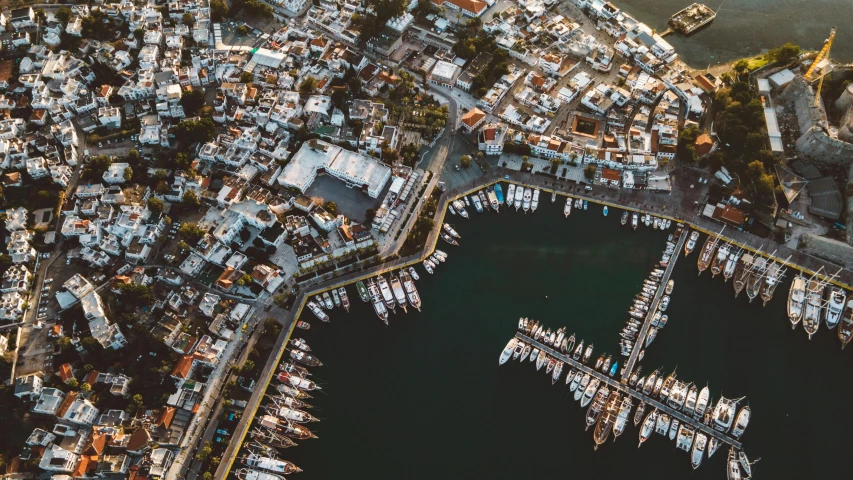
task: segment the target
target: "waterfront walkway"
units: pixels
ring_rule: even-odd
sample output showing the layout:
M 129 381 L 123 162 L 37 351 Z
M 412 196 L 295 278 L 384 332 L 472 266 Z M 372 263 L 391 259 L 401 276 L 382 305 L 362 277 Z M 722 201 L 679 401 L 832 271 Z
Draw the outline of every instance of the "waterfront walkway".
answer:
M 678 240 L 674 251 L 662 277 L 654 297 L 651 302 L 644 322 L 639 332 L 630 356 L 627 361 L 622 376 L 622 383 L 626 385 L 638 360 L 639 353 L 645 348 L 645 340 L 661 299 L 664 293 L 666 285 L 670 278 L 676 262 L 681 252 L 690 229 L 685 226 Z
M 708 426 L 692 417 L 680 412 L 665 404 L 619 382 L 601 372 L 591 368 L 565 354 L 558 352 L 552 348 L 537 341 L 518 331 L 514 336 L 522 341 L 577 370 L 595 377 L 613 389 L 631 396 L 664 413 L 668 414 L 672 419 L 676 419 L 684 425 L 688 425 L 695 429 L 697 433 L 701 432 L 710 437 L 716 438 L 721 442 L 732 446 L 736 449 L 741 450 L 742 446 L 741 442 L 727 435 Z M 707 408 L 713 408 L 712 404 Z

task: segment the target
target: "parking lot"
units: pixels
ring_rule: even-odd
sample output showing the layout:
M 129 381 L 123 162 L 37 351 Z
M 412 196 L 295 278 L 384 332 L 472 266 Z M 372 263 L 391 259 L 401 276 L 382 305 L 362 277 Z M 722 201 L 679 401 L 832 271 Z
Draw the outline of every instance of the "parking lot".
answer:
M 390 180 L 377 199 L 370 197 L 360 189 L 349 188 L 341 181 L 327 175 L 319 175 L 306 191 L 306 195 L 318 200 L 323 203 L 332 199 L 337 206 L 339 213 L 358 221 L 364 221 L 366 209 L 378 209 L 390 186 Z

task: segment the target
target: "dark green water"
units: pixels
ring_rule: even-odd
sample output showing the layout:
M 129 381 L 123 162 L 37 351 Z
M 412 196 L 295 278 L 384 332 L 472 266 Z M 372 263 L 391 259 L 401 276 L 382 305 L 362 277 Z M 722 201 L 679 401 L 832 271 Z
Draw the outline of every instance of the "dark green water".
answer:
M 305 338 L 326 366 L 314 370 L 314 378 L 325 388 L 310 401 L 322 422 L 309 425 L 320 438 L 287 450 L 285 457 L 304 469 L 300 479 L 362 478 L 407 479 L 462 478 L 566 478 L 575 474 L 600 477 L 724 479 L 726 450 L 721 449 L 696 472 L 691 469 L 688 454 L 675 450 L 674 443 L 656 434 L 638 451 L 637 429 L 632 424 L 620 438 L 593 452 L 592 431 L 584 431 L 583 413 L 561 380 L 555 385 L 529 362 L 497 365 L 499 354 L 515 330 L 519 315 L 536 318 L 555 328 L 563 325 L 597 347 L 593 358 L 606 351 L 618 355 L 617 341 L 630 301 L 664 246 L 666 234 L 642 228 L 635 232 L 619 225 L 619 211 L 604 218 L 598 205 L 562 218 L 563 199 L 553 204 L 546 193 L 535 215 L 511 211 L 471 216 L 471 220 L 449 217 L 462 236 L 462 247 L 439 246 L 451 256 L 432 277 L 419 268 L 423 313 L 394 314 L 388 329 L 377 320 L 370 306 L 359 301 L 354 288 L 349 289 L 355 304 L 350 314 L 335 310 L 328 326 L 312 319 L 313 331 L 295 333 Z M 801 329 L 792 333 L 784 314 L 787 280 L 768 307 L 748 303 L 745 294 L 734 300 L 731 283 L 696 275 L 696 254 L 678 261 L 668 324 L 648 350 L 642 365 L 647 373 L 660 365 L 668 371 L 677 366 L 679 378 L 710 385 L 714 398 L 746 396 L 753 410 L 753 419 L 742 440 L 750 458 L 763 458 L 753 469 L 757 479 L 849 477 L 845 453 L 853 446 L 848 433 L 853 424 L 845 411 L 853 390 L 847 380 L 851 351 L 842 352 L 834 335 L 824 329 L 809 343 Z

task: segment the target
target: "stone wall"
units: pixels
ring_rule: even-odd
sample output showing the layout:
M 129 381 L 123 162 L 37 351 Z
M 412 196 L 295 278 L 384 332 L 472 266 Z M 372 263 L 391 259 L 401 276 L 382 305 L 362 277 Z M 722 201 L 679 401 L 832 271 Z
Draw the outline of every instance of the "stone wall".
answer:
M 801 134 L 796 143 L 798 153 L 812 160 L 833 164 L 850 165 L 853 161 L 853 143 L 848 143 L 830 136 L 826 130 L 827 125 L 825 112 L 821 102 L 816 107 L 814 103 L 815 98 L 813 90 L 801 77 L 797 77 L 785 88 L 780 96 L 780 100 L 791 106 L 794 110 L 797 116 Z
M 853 266 L 853 247 L 843 242 L 807 233 L 801 237 L 798 250 L 809 255 L 831 262 L 849 269 Z M 834 272 L 827 272 L 830 274 L 836 273 Z

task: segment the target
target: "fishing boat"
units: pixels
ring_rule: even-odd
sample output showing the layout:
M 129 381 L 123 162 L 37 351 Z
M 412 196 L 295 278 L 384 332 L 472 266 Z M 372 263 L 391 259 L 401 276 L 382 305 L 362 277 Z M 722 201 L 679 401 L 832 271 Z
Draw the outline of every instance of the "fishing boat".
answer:
M 495 190 L 496 189 L 492 186 L 487 187 L 487 191 L 486 195 L 488 199 L 490 207 L 497 212 L 499 212 L 500 205 L 501 203 L 497 197 Z
M 738 459 L 735 453 L 734 447 L 731 447 L 729 453 L 727 463 L 727 480 L 742 480 L 741 470 L 738 461 Z
M 616 391 L 612 391 L 608 396 L 605 403 L 603 412 L 595 425 L 594 434 L 595 450 L 606 441 L 614 427 L 620 415 L 621 407 L 621 395 Z
M 499 184 L 495 184 L 494 188 L 494 192 L 497 199 L 499 205 L 503 205 L 505 201 L 501 185 Z
M 784 268 L 778 263 L 773 260 L 767 267 L 759 292 L 762 299 L 762 305 L 765 306 L 772 298 L 776 287 L 779 283 L 784 274 Z
M 685 256 L 689 255 L 695 247 L 699 236 L 699 231 L 693 230 L 690 235 L 684 246 Z
M 417 281 L 420 279 L 418 274 L 417 273 L 417 272 L 413 266 L 410 266 L 408 269 L 409 274 L 410 274 L 412 279 L 416 281 Z
M 632 214 L 632 227 L 635 231 L 637 229 L 638 225 L 638 215 L 636 212 Z
M 290 345 L 299 349 L 307 352 L 311 351 L 311 349 L 308 345 L 303 339 L 299 338 L 295 338 L 290 341 Z
M 570 215 L 572 206 L 572 201 L 571 197 L 567 197 L 566 202 L 564 208 L 564 217 L 567 217 L 566 218 Z
M 701 252 L 697 262 L 699 272 L 700 276 L 709 266 L 713 258 L 713 254 L 716 246 L 716 237 L 709 235 L 704 244 Z
M 506 202 L 507 206 L 513 206 L 515 198 L 516 185 L 514 184 L 509 184 L 507 191 Z
M 236 471 L 235 475 L 238 480 L 286 480 L 285 477 L 278 475 L 257 470 L 248 468 L 244 468 Z
M 388 325 L 388 311 L 384 302 L 378 286 L 376 284 L 373 279 L 369 279 L 367 287 L 370 298 L 376 314 L 381 321 L 387 325 Z M 430 273 L 432 269 L 425 265 Z
M 461 237 L 448 223 L 444 223 L 443 226 L 444 231 L 452 237 L 455 238 L 461 238 Z
M 328 290 L 327 292 L 323 292 L 323 299 L 327 310 L 331 310 L 334 306 L 333 302 L 330 295 L 329 296 Z
M 605 218 L 608 214 L 609 213 L 608 206 L 605 205 L 603 208 L 603 216 L 605 216 Z
M 751 254 L 744 254 L 741 260 L 735 267 L 733 287 L 735 292 L 735 299 L 745 287 L 748 273 L 752 263 L 753 257 Z
M 592 343 L 586 348 L 582 361 L 583 363 L 587 363 L 592 354 L 593 350 L 593 345 Z
M 636 426 L 640 424 L 643 418 L 644 413 L 646 408 L 646 403 L 641 401 L 635 413 L 634 418 L 634 425 Z
M 844 349 L 849 342 L 853 339 L 853 298 L 847 302 L 846 307 L 842 315 L 842 319 L 838 327 L 838 337 L 842 344 L 842 349 Z
M 283 449 L 292 447 L 297 445 L 293 440 L 286 436 L 279 434 L 273 430 L 267 429 L 254 428 L 250 433 L 252 440 L 261 445 L 276 449 Z
M 658 414 L 658 410 L 656 409 L 648 415 L 643 423 L 639 433 L 639 443 L 638 448 L 650 437 L 656 423 Z
M 631 411 L 633 407 L 633 401 L 630 395 L 626 395 L 624 399 L 622 400 L 616 420 L 613 425 L 613 430 L 614 440 L 623 433 L 628 423 Z
M 288 474 L 298 473 L 303 471 L 291 462 L 287 461 L 259 455 L 255 453 L 249 453 L 243 460 L 246 466 L 275 473 Z
M 620 220 L 622 226 L 626 225 L 627 221 L 628 221 L 629 215 L 628 211 L 626 210 L 625 212 L 624 210 Z
M 278 392 L 284 395 L 297 399 L 312 398 L 312 396 L 306 392 L 298 389 L 288 384 L 281 384 L 276 387 Z
M 701 464 L 703 459 L 704 453 L 707 446 L 707 437 L 704 433 L 698 432 L 694 441 L 693 444 L 691 456 L 691 463 L 694 470 L 698 468 Z
M 711 268 L 711 272 L 712 278 L 721 273 L 728 259 L 730 246 L 728 243 L 724 243 L 718 248 L 717 252 L 712 261 Z
M 290 357 L 294 360 L 304 365 L 313 367 L 324 365 L 317 358 L 305 352 L 298 350 L 290 350 Z
M 285 372 L 301 376 L 306 377 L 311 375 L 310 371 L 304 367 L 291 362 L 284 362 L 279 365 L 279 369 Z
M 324 322 L 329 322 L 330 320 L 328 315 L 313 301 L 308 301 L 307 305 L 310 311 L 319 319 Z
M 477 213 L 483 213 L 483 206 L 479 196 L 475 195 L 471 195 L 471 202 L 472 202 Z
M 357 290 L 360 298 L 362 302 L 366 302 L 370 301 L 370 297 L 367 289 L 365 286 L 363 281 L 359 280 L 356 284 Z
M 581 407 L 586 407 L 593 399 L 600 384 L 600 380 L 596 378 L 591 378 L 585 389 L 581 398 Z
M 297 423 L 291 422 L 274 415 L 263 415 L 259 420 L 259 425 L 264 428 L 272 430 L 293 439 L 302 440 L 313 438 L 317 438 L 308 428 Z
M 740 438 L 748 425 L 750 419 L 751 413 L 751 408 L 747 405 L 742 408 L 739 412 L 736 418 L 735 424 L 732 430 L 732 435 L 736 438 Z
M 296 327 L 305 330 L 310 330 L 311 326 L 310 327 L 310 323 L 301 320 L 297 322 Z
M 509 360 L 513 353 L 513 352 L 516 347 L 518 341 L 514 336 L 508 343 L 502 352 L 499 358 L 499 365 L 503 365 Z
M 348 312 L 350 307 L 350 303 L 346 292 L 345 287 L 342 286 L 338 288 L 338 295 L 340 299 L 342 307 Z
M 557 196 L 556 191 L 552 191 L 551 202 L 551 203 L 555 203 Z
M 695 430 L 686 424 L 682 424 L 679 429 L 677 435 L 676 446 L 677 448 L 686 452 L 689 452 L 693 444 L 694 440 Z
M 826 305 L 825 314 L 825 322 L 827 327 L 831 329 L 835 328 L 839 324 L 844 307 L 846 303 L 846 294 L 841 288 L 834 286 L 829 289 L 829 298 Z
M 397 276 L 392 274 L 390 277 L 390 285 L 397 303 L 406 313 L 407 311 L 407 303 L 406 294 L 401 281 Z
M 421 301 L 417 290 L 415 284 L 410 275 L 405 269 L 400 271 L 400 280 L 402 281 L 409 303 L 420 312 L 421 306 Z
M 591 404 L 587 411 L 586 420 L 586 426 L 585 430 L 587 430 L 597 422 L 604 410 L 610 391 L 607 386 L 603 386 L 597 391 Z
M 521 186 L 518 186 L 515 193 L 514 203 L 514 207 L 517 211 L 522 207 L 523 203 L 523 199 L 525 188 Z
M 276 409 L 276 416 L 281 419 L 286 420 L 290 422 L 301 423 L 318 422 L 319 420 L 308 413 L 304 411 L 287 407 L 281 407 Z
M 739 257 L 740 259 L 741 250 L 735 250 L 733 246 L 731 249 L 723 270 L 723 277 L 725 282 L 732 278 L 737 268 Z
M 823 299 L 823 295 L 824 285 L 814 277 L 807 282 L 805 313 L 803 317 L 803 325 L 810 340 L 817 331 L 821 321 L 821 314 Z
M 531 207 L 530 205 L 531 212 L 535 212 L 538 207 L 540 191 L 539 189 L 534 189 L 532 196 Z

